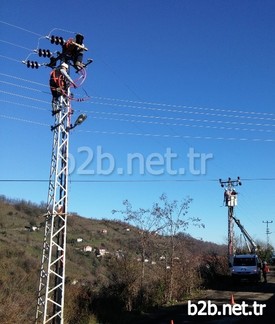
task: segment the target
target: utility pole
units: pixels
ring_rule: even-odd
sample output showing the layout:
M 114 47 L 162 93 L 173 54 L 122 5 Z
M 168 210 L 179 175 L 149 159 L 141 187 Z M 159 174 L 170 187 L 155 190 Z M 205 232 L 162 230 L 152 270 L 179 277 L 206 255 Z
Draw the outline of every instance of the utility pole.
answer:
M 230 179 L 232 178 L 228 178 L 228 180 L 223 180 L 219 179 L 219 180 L 221 187 L 225 188 L 224 195 L 224 203 L 227 208 L 228 206 L 228 261 L 230 266 L 232 265 L 233 257 L 235 252 L 234 235 L 234 208 L 237 204 L 237 193 L 234 187 L 240 185 L 241 185 L 240 177 L 236 177 L 238 178 L 235 180 Z
M 58 98 L 58 107 L 57 111 L 53 111 L 54 123 L 50 130 L 53 132 L 53 137 L 47 205 L 47 210 L 45 215 L 45 225 L 38 291 L 35 322 L 37 324 L 63 324 L 64 320 L 64 303 L 65 281 L 66 249 L 67 224 L 68 212 L 68 174 L 69 152 L 69 135 L 71 130 L 82 123 L 86 119 L 86 115 L 82 114 L 77 118 L 74 124 L 71 124 L 71 116 L 73 112 L 71 105 L 72 97 L 70 93 L 70 87 L 65 85 L 66 83 L 61 74 L 58 79 L 58 88 L 61 92 Z M 65 40 L 61 37 L 52 36 L 51 38 L 47 36 L 51 43 L 62 46 L 62 53 L 58 52 L 58 57 L 53 57 L 51 51 L 39 49 L 35 51 L 39 56 L 50 57 L 50 64 L 43 64 L 54 69 L 55 69 L 57 64 L 66 63 L 67 67 L 74 66 L 74 58 L 63 50 L 67 48 Z M 77 46 L 77 51 L 86 49 L 82 43 L 84 37 L 78 33 L 75 40 L 69 39 L 67 44 Z M 38 69 L 42 65 L 35 61 L 22 61 L 29 67 Z M 85 66 L 91 62 L 91 60 L 86 65 L 82 64 L 80 69 L 77 69 L 79 79 L 85 74 Z M 67 73 L 69 76 L 69 69 Z
M 261 221 L 266 224 L 266 247 L 268 250 L 269 244 L 269 236 L 271 233 L 269 229 L 269 224 L 273 223 L 273 221 Z

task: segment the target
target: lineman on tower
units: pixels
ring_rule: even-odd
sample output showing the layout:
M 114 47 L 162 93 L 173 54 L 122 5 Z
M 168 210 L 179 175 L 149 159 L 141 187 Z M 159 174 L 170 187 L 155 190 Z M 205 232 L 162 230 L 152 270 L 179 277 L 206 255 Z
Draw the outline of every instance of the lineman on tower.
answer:
M 67 72 L 68 68 L 68 64 L 63 62 L 61 65 L 53 70 L 50 75 L 50 82 L 49 80 L 52 97 L 52 113 L 53 115 L 59 112 L 60 110 L 60 98 L 64 93 L 67 94 L 67 91 L 71 83 L 76 89 L 76 85 Z

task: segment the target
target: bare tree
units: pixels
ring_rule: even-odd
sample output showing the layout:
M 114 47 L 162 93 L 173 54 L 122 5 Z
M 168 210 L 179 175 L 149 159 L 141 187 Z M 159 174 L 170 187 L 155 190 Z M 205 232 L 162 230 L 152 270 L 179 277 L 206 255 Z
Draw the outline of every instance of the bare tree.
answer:
M 169 259 L 169 277 L 166 272 L 166 278 L 169 278 L 167 295 L 166 297 L 167 301 L 171 301 L 173 298 L 174 282 L 176 267 L 174 262 L 178 262 L 178 257 L 176 254 L 176 249 L 178 241 L 177 236 L 179 232 L 186 231 L 189 225 L 204 227 L 205 226 L 201 223 L 201 219 L 194 217 L 187 217 L 187 216 L 192 200 L 190 197 L 186 198 L 181 202 L 176 201 L 178 200 L 169 201 L 166 194 L 162 194 L 160 198 L 161 204 L 155 204 L 153 213 L 156 214 L 161 221 L 160 228 L 162 229 L 162 233 L 168 240 L 167 250 L 166 252 Z
M 121 212 L 124 216 L 124 220 L 135 225 L 139 230 L 140 244 L 141 260 L 142 264 L 141 273 L 141 289 L 142 291 L 144 281 L 146 253 L 150 244 L 155 236 L 151 234 L 161 234 L 168 239 L 168 243 L 164 252 L 166 260 L 165 263 L 165 282 L 167 287 L 166 300 L 170 302 L 173 298 L 174 283 L 175 271 L 176 271 L 175 262 L 178 258 L 176 254 L 176 249 L 178 240 L 177 235 L 181 232 L 186 230 L 190 224 L 204 227 L 199 218 L 191 217 L 186 218 L 192 200 L 191 198 L 187 198 L 180 202 L 176 201 L 178 200 L 169 201 L 166 194 L 162 194 L 160 197 L 160 202 L 154 203 L 151 209 L 146 209 L 140 208 L 134 211 L 131 204 L 128 200 L 124 201 L 125 210 L 121 211 L 113 210 L 113 213 Z
M 161 219 L 161 215 L 155 212 L 155 205 L 152 210 L 140 208 L 134 211 L 131 204 L 127 199 L 123 203 L 124 207 L 125 205 L 125 210 L 113 210 L 112 213 L 120 213 L 124 215 L 124 220 L 127 222 L 132 224 L 138 228 L 139 240 L 139 246 L 141 257 L 141 281 L 140 285 L 142 291 L 144 281 L 145 271 L 145 265 L 146 257 L 147 250 L 152 240 L 151 240 L 155 233 L 159 231 L 160 227 Z

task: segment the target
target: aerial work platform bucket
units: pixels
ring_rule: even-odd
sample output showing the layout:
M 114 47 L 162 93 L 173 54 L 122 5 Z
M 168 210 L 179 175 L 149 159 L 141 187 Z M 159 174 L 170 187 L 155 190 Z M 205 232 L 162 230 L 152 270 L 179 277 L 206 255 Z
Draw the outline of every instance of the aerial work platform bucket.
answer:
M 237 205 L 237 192 L 234 190 L 226 190 L 224 194 L 224 196 L 225 206 L 230 207 L 238 206 Z

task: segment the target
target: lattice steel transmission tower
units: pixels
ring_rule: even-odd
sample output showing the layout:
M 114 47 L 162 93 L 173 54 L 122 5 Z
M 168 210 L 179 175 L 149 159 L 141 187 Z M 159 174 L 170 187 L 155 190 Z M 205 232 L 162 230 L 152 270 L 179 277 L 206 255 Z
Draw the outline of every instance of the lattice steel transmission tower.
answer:
M 65 273 L 66 251 L 67 208 L 68 204 L 68 164 L 69 142 L 69 136 L 71 109 L 69 99 L 61 97 L 61 111 L 55 115 L 55 125 L 53 128 L 53 142 L 47 205 L 47 212 L 45 222 L 44 240 L 43 244 L 42 259 L 40 271 L 40 277 L 36 317 L 36 323 L 62 323 L 63 319 L 64 299 Z
M 69 136 L 71 129 L 82 123 L 86 119 L 86 115 L 82 114 L 77 118 L 74 124 L 71 123 L 71 116 L 73 112 L 71 105 L 71 101 L 73 98 L 70 93 L 70 88 L 66 81 L 65 77 L 66 73 L 61 72 L 57 78 L 57 88 L 60 93 L 58 95 L 58 109 L 53 111 L 54 123 L 50 130 L 53 132 L 53 137 L 47 205 L 47 210 L 45 215 L 45 227 L 42 254 L 40 272 L 35 324 L 63 324 L 64 320 L 64 302 L 65 280 L 66 250 L 67 223 L 68 213 L 68 184 L 69 152 Z M 54 44 L 62 46 L 62 53 L 58 52 L 58 57 L 53 57 L 51 51 L 39 49 L 35 50 L 38 55 L 50 58 L 50 64 L 42 64 L 28 60 L 22 61 L 27 67 L 36 68 L 45 65 L 55 70 L 57 64 L 68 67 L 73 66 L 77 71 L 80 86 L 86 78 L 86 66 L 93 61 L 89 59 L 86 64 L 82 64 L 82 51 L 87 50 L 82 43 L 84 37 L 80 34 L 76 34 L 75 39 L 70 39 L 66 42 L 62 37 L 50 36 L 45 36 Z M 76 61 L 75 53 L 79 59 L 81 54 L 81 61 Z M 71 83 L 72 82 L 68 71 L 67 76 Z M 77 81 L 73 82 L 74 86 L 77 87 Z
M 219 180 L 221 187 L 225 187 L 224 196 L 224 203 L 227 208 L 228 206 L 228 261 L 232 266 L 232 263 L 233 257 L 235 253 L 234 234 L 234 207 L 237 206 L 237 193 L 234 187 L 240 185 L 241 185 L 240 177 L 239 177 L 235 180 L 230 179 L 232 178 L 228 178 L 228 180 Z
M 72 128 L 79 124 L 86 118 L 85 115 L 80 115 L 73 126 L 70 123 L 72 111 L 68 92 L 67 97 L 61 96 L 61 109 L 59 113 L 55 115 L 55 123 L 52 128 L 53 134 L 53 141 L 49 182 L 47 208 L 47 213 L 45 216 L 45 226 L 39 285 L 36 315 L 36 323 L 63 323 L 64 301 L 65 279 L 66 249 L 67 222 L 68 212 L 68 174 L 69 152 L 69 133 Z

